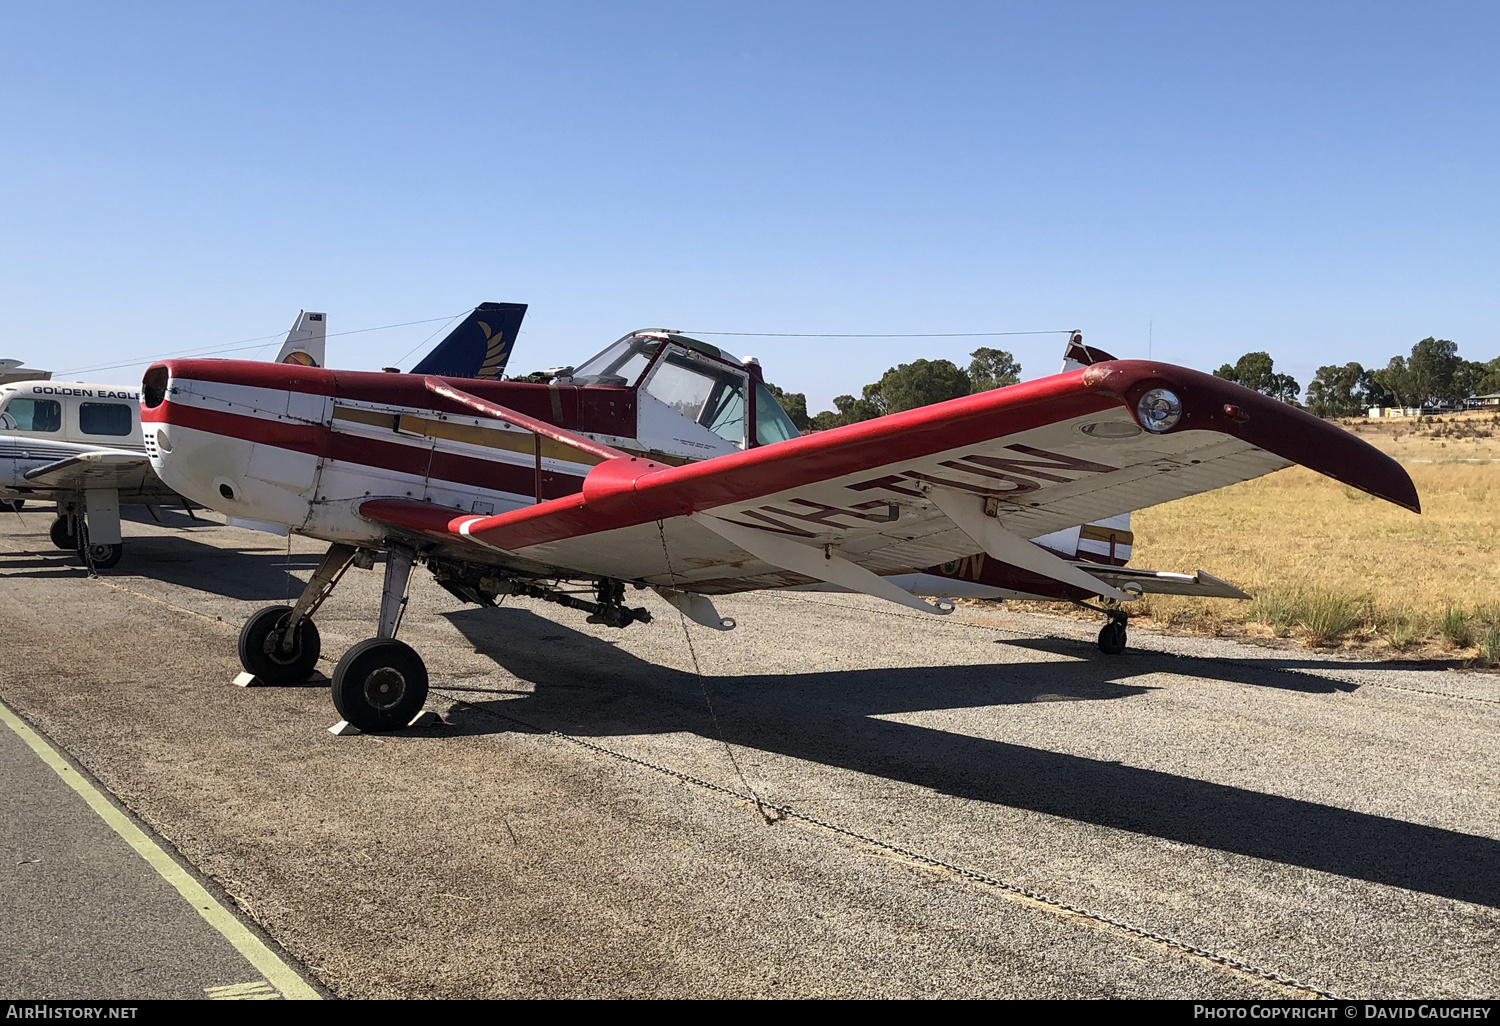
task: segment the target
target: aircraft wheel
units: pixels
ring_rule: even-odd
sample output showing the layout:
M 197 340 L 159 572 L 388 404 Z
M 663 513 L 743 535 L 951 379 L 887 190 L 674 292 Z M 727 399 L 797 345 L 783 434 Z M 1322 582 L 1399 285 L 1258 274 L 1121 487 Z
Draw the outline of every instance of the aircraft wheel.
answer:
M 407 725 L 422 709 L 428 695 L 428 675 L 422 659 L 411 647 L 396 639 L 371 639 L 353 646 L 341 659 L 332 677 L 332 696 L 336 709 L 344 720 L 363 731 L 369 732 L 398 729 Z
M 311 619 L 305 618 L 298 624 L 290 653 L 283 651 L 282 644 L 291 607 L 282 605 L 263 608 L 251 616 L 242 629 L 239 640 L 239 654 L 242 667 L 265 683 L 272 685 L 289 685 L 305 682 L 312 674 L 321 652 L 321 641 L 317 627 Z
M 102 545 L 90 545 L 85 564 L 97 569 L 111 569 L 119 563 L 123 554 L 123 544 Z
M 1112 620 L 1101 629 L 1098 638 L 1098 646 L 1102 652 L 1108 655 L 1119 655 L 1125 650 L 1127 641 L 1127 629 L 1124 621 Z
M 78 546 L 76 532 L 72 518 L 65 515 L 59 515 L 54 520 L 49 531 L 50 538 L 55 547 L 64 550 L 75 551 Z

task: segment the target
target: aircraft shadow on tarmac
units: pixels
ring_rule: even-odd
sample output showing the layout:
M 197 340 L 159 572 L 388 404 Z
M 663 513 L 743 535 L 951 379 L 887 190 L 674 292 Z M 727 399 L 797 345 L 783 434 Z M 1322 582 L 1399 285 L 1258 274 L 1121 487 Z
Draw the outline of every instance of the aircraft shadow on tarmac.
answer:
M 1240 662 L 1217 658 L 1131 649 L 1120 657 L 1106 657 L 1116 660 L 1114 666 L 1126 666 L 1133 672 L 1185 673 L 1222 679 L 1225 669 L 1234 675 L 1235 682 L 1292 690 L 1317 692 L 1358 690 L 1359 685 L 1317 676 L 1315 671 L 1420 670 L 1444 670 L 1465 668 L 1471 664 L 1464 659 L 1356 660 L 1340 658 L 1336 661 L 1295 656 L 1290 653 L 1269 656 Z M 1054 654 L 1093 659 L 1103 658 L 1093 641 L 1054 637 L 1000 639 L 995 643 Z
M 251 548 L 230 548 L 204 543 L 193 537 L 194 530 L 223 528 L 217 524 L 163 512 L 173 533 L 127 536 L 124 558 L 116 568 L 99 573 L 110 578 L 137 576 L 246 601 L 277 602 L 294 601 L 304 583 L 293 574 L 313 571 L 321 558 L 319 554 L 293 553 L 289 556 L 273 535 L 260 535 L 267 543 Z M 35 537 L 31 551 L 0 553 L 0 574 L 9 578 L 54 578 L 60 575 L 82 575 L 85 571 L 75 554 L 53 548 L 44 533 L 37 535 L 33 522 L 27 525 Z
M 1101 659 L 1074 663 L 1018 663 L 779 674 L 714 675 L 705 679 L 723 735 L 730 743 L 921 786 L 952 795 L 1500 908 L 1500 841 L 1424 825 L 1177 775 L 876 718 L 902 712 L 1059 700 L 1115 700 L 1152 690 L 1111 681 L 1123 673 L 1184 672 L 1177 657 L 1135 652 L 1124 664 Z M 463 734 L 514 731 L 512 716 L 536 729 L 589 736 L 690 732 L 717 738 L 697 675 L 648 663 L 602 640 L 569 629 L 520 608 L 445 613 L 476 649 L 536 688 L 524 698 L 497 689 L 493 703 L 466 687 L 469 712 L 457 712 L 454 729 Z M 1190 673 L 1234 683 L 1263 686 L 1280 671 L 1226 660 L 1194 659 Z M 1350 685 L 1284 672 L 1293 691 L 1335 692 Z M 1267 752 L 1266 759 L 1285 759 L 1286 752 Z

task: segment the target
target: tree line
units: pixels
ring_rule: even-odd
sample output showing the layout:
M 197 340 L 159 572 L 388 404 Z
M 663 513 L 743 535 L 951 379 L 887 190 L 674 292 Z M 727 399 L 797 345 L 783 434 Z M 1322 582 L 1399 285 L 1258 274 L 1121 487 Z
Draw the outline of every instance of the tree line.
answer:
M 1483 363 L 1462 358 L 1455 342 L 1428 337 L 1414 344 L 1409 356 L 1394 356 L 1384 367 L 1367 369 L 1357 362 L 1319 367 L 1306 392 L 1306 409 L 1320 417 L 1356 416 L 1375 406 L 1417 407 L 1450 405 L 1459 406 L 1474 396 L 1500 392 L 1500 356 Z M 1289 375 L 1275 373 L 1272 357 L 1263 351 L 1243 355 L 1234 365 L 1224 364 L 1213 374 L 1297 406 L 1302 387 Z
M 860 396 L 844 395 L 834 397 L 834 408 L 809 416 L 805 393 L 789 393 L 768 382 L 767 386 L 799 430 L 825 430 L 1017 383 L 1023 368 L 1008 351 L 981 347 L 970 354 L 972 360 L 966 370 L 946 359 L 932 360 L 920 359 L 888 369 L 879 381 L 863 386 Z

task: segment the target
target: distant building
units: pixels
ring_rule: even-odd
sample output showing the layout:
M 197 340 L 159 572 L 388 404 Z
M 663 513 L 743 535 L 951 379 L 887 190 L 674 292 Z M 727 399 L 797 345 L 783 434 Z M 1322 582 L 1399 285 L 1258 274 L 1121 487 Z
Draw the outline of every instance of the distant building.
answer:
M 1488 394 L 1476 397 L 1476 402 L 1479 407 L 1484 408 L 1500 407 L 1500 392 Z

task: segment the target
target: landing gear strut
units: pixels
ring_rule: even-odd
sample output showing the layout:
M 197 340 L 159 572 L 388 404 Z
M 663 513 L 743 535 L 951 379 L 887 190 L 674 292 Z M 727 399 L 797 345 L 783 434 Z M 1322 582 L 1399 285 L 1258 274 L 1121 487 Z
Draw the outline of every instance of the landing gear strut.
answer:
M 357 550 L 350 546 L 335 544 L 328 550 L 294 606 L 275 605 L 263 608 L 251 616 L 242 629 L 239 640 L 239 654 L 243 668 L 266 684 L 286 686 L 307 681 L 312 674 L 321 653 L 321 640 L 312 616 L 331 591 L 354 557 Z
M 346 722 L 366 732 L 397 729 L 410 723 L 421 710 L 428 695 L 428 677 L 422 658 L 409 646 L 395 639 L 406 601 L 406 589 L 416 554 L 412 549 L 396 545 L 387 554 L 377 637 L 357 644 L 344 655 L 333 672 L 331 690 L 335 707 Z M 312 617 L 351 564 L 370 565 L 353 545 L 332 544 L 293 607 L 271 605 L 255 613 L 240 631 L 239 652 L 243 668 L 267 684 L 286 685 L 306 681 L 312 674 L 321 653 L 320 636 Z
M 393 546 L 387 554 L 377 637 L 355 645 L 341 658 L 332 677 L 332 696 L 336 709 L 345 721 L 365 732 L 404 728 L 421 711 L 428 694 L 428 675 L 422 659 L 411 647 L 394 638 L 406 604 L 406 591 L 416 552 L 403 546 Z

